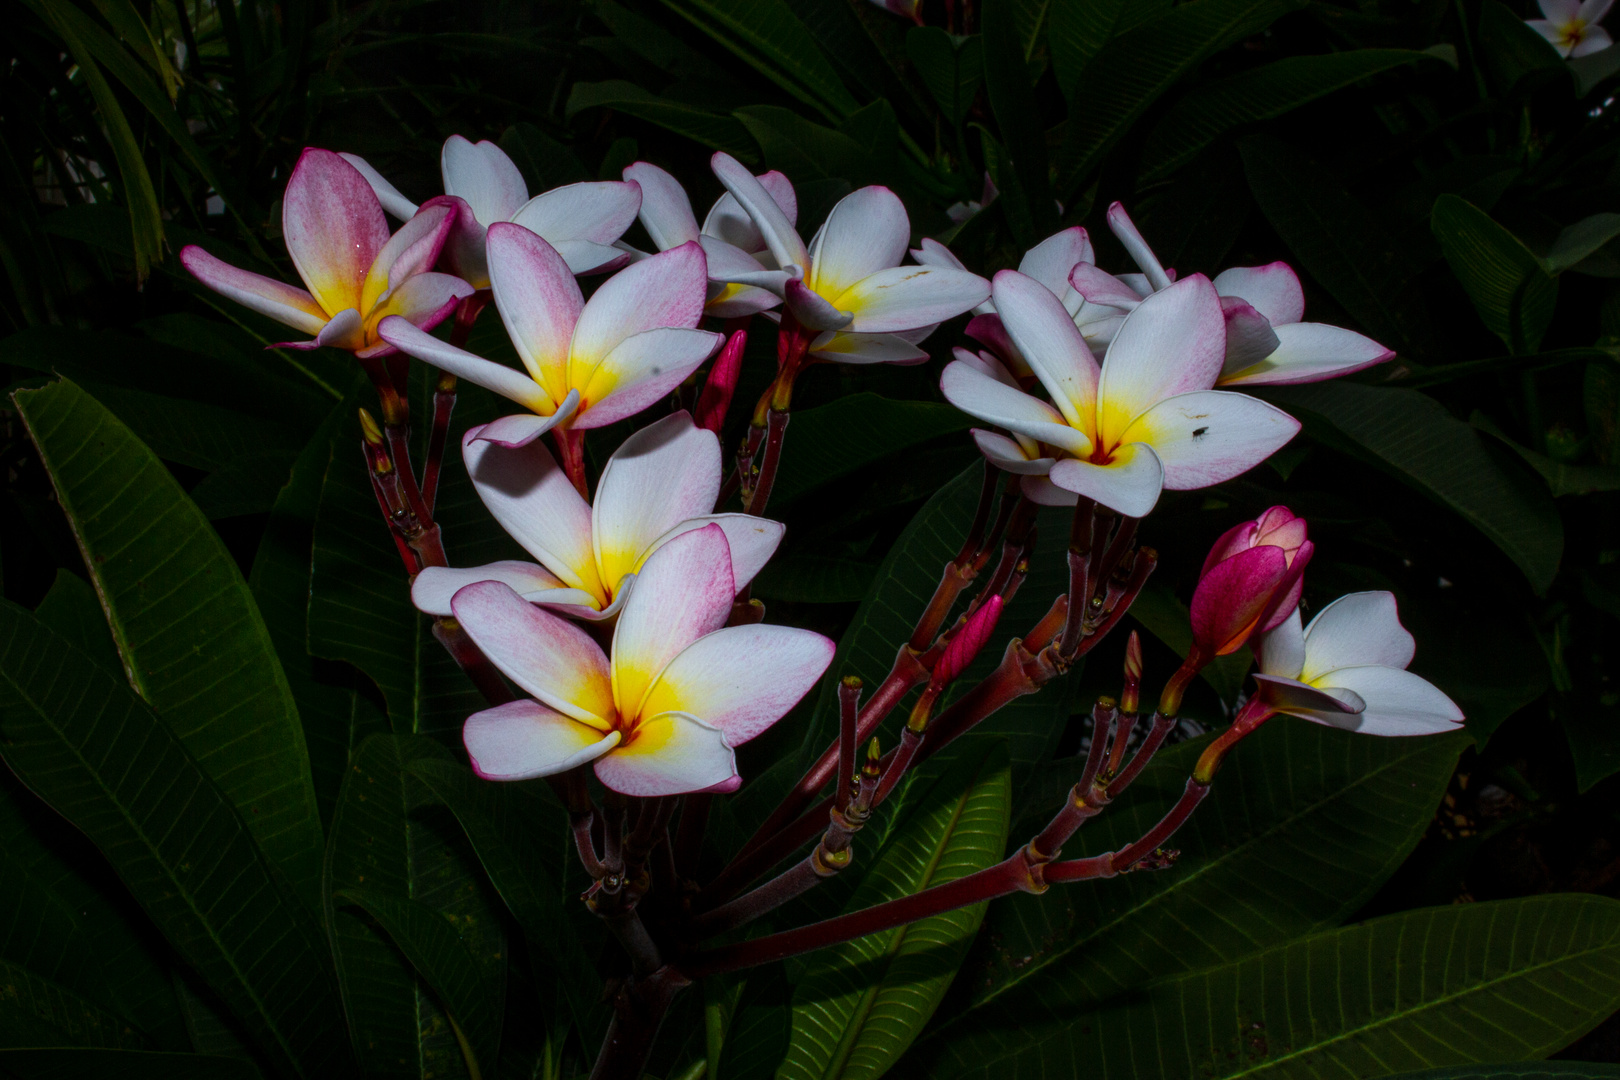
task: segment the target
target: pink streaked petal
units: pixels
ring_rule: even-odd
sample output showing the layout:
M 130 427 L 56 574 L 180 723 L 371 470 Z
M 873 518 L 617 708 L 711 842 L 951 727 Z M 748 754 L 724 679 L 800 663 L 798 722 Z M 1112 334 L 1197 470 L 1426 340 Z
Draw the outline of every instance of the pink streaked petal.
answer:
M 672 539 L 657 550 L 642 565 L 618 621 L 613 638 L 612 678 L 615 698 L 624 717 L 638 716 L 647 689 L 666 664 L 694 641 L 726 625 L 736 593 L 728 544 L 721 526 L 711 524 Z
M 1341 667 L 1378 666 L 1405 669 L 1415 654 L 1415 640 L 1399 621 L 1395 597 L 1387 591 L 1369 591 L 1344 595 L 1323 608 L 1304 631 L 1304 658 L 1300 678 L 1314 683 L 1326 673 Z
M 470 206 L 463 200 L 454 196 L 442 195 L 426 201 L 420 209 L 441 206 L 448 207 L 452 215 L 451 229 L 442 249 L 441 261 L 445 267 L 477 289 L 488 289 L 487 228 L 476 219 Z
M 910 253 L 916 263 L 922 265 L 962 270 L 968 270 L 964 263 L 945 245 L 931 238 L 923 238 L 918 249 L 911 249 Z
M 1208 574 L 1216 564 L 1252 547 L 1258 527 L 1255 521 L 1246 521 L 1230 529 L 1215 541 L 1200 571 L 1200 577 Z
M 718 439 L 713 432 L 697 427 L 688 412 L 679 411 L 653 423 L 627 438 L 608 460 L 599 480 L 592 510 L 592 543 L 604 584 L 615 593 L 620 578 L 635 571 L 654 542 L 679 523 L 712 511 L 721 488 L 722 455 Z
M 338 153 L 340 157 L 355 168 L 369 184 L 386 212 L 400 221 L 407 221 L 415 215 L 418 208 L 416 204 L 404 196 L 397 188 L 360 156 L 348 153 Z
M 635 220 L 640 209 L 641 193 L 638 185 L 627 182 L 606 181 L 577 183 L 560 187 L 536 196 L 511 215 L 510 220 L 532 231 L 554 245 L 561 240 L 582 240 L 609 246 L 620 238 Z
M 1003 471 L 1018 475 L 1046 475 L 1056 459 L 1045 457 L 1032 459 L 1026 456 L 1024 449 L 1014 440 L 1000 434 L 980 429 L 971 429 L 970 433 L 980 451 L 990 463 Z
M 1092 451 L 1092 444 L 1085 434 L 1069 426 L 1058 412 L 1049 405 L 987 374 L 979 368 L 957 361 L 947 365 L 941 377 L 941 390 L 947 401 L 972 416 L 1039 442 L 1047 443 L 1080 457 L 1088 457 Z
M 928 353 L 895 334 L 854 333 L 838 331 L 829 331 L 817 337 L 810 346 L 809 353 L 818 358 L 831 361 L 858 364 L 890 363 L 904 365 L 922 363 L 929 359 Z
M 509 157 L 495 143 L 485 140 L 474 143 L 459 135 L 451 135 L 441 150 L 441 170 L 445 193 L 466 200 L 479 224 L 486 225 L 509 219 L 528 199 L 528 190 L 521 173 Z
M 1274 328 L 1278 341 L 1278 347 L 1261 362 L 1245 368 L 1223 371 L 1219 385 L 1290 385 L 1320 381 L 1359 371 L 1395 358 L 1395 352 L 1356 332 L 1326 324 L 1294 323 Z
M 311 335 L 318 334 L 330 318 L 310 293 L 267 277 L 231 266 L 193 244 L 181 249 L 179 257 L 183 266 L 208 288 L 256 312 Z
M 711 169 L 758 230 L 764 245 L 771 253 L 781 270 L 795 264 L 804 272 L 810 266 L 808 253 L 791 220 L 766 187 L 735 159 L 723 152 L 718 152 L 711 157 Z M 744 238 L 715 233 L 706 221 L 704 231 L 716 235 L 748 250 L 744 243 L 736 243 Z
M 600 427 L 639 413 L 667 396 L 725 342 L 723 335 L 707 331 L 670 327 L 650 329 L 624 340 L 583 379 L 582 398 L 584 405 L 573 426 L 582 429 Z
M 1109 463 L 1101 465 L 1073 458 L 1056 461 L 1049 473 L 1052 482 L 1058 486 L 1090 498 L 1128 517 L 1144 517 L 1154 508 L 1163 487 L 1164 470 L 1152 448 L 1144 444 L 1128 444 L 1115 450 Z
M 365 346 L 364 321 L 359 312 L 352 308 L 339 312 L 323 327 L 313 343 L 313 347 L 327 346 L 353 351 L 362 350 Z
M 1303 590 L 1303 575 L 1314 554 L 1314 544 L 1308 541 L 1289 559 L 1289 569 L 1282 587 L 1274 594 L 1274 598 L 1261 619 L 1259 632 L 1267 632 L 1272 630 L 1298 609 Z
M 382 340 L 403 352 L 536 411 L 556 412 L 555 403 L 532 378 L 503 364 L 480 357 L 442 341 L 399 316 L 389 316 L 378 322 L 377 333 Z
M 909 219 L 899 197 L 886 187 L 870 186 L 853 191 L 836 204 L 810 246 L 810 261 L 806 281 L 811 288 L 825 296 L 837 297 L 877 271 L 898 267 L 905 256 L 910 234 Z
M 672 712 L 655 716 L 641 722 L 627 741 L 595 762 L 597 778 L 611 790 L 634 797 L 650 798 L 716 789 L 730 790 L 732 782 L 738 779 L 734 754 L 719 730 L 690 715 Z
M 850 325 L 854 318 L 853 313 L 841 310 L 828 300 L 812 290 L 802 280 L 790 276 L 783 281 L 785 308 L 790 311 L 801 326 L 818 331 L 829 331 L 842 329 Z
M 699 240 L 700 232 L 689 198 L 679 182 L 663 169 L 644 161 L 637 161 L 623 170 L 623 179 L 639 185 L 642 194 L 639 217 L 654 245 L 661 251 Z
M 664 327 L 695 328 L 701 319 L 707 292 L 706 258 L 699 243 L 686 243 L 625 268 L 601 285 L 586 304 L 573 331 L 572 357 L 593 366 L 603 361 L 621 343 L 642 332 Z
M 1248 303 L 1275 326 L 1299 322 L 1303 317 L 1305 304 L 1303 291 L 1297 275 L 1286 262 L 1278 261 L 1264 266 L 1231 268 L 1220 273 L 1212 281 L 1220 296 L 1238 298 Z
M 605 733 L 534 701 L 519 700 L 473 714 L 464 725 L 463 738 L 474 772 L 484 780 L 513 781 L 554 775 L 596 760 L 620 743 L 619 732 Z
M 1191 605 L 1191 621 L 1195 640 L 1205 649 L 1217 655 L 1227 655 L 1243 646 L 1256 630 L 1276 591 L 1281 587 L 1289 569 L 1287 558 L 1279 548 L 1262 546 L 1248 549 L 1218 563 L 1202 576 L 1194 592 Z
M 506 584 L 494 580 L 466 585 L 452 598 L 452 614 L 488 659 L 518 686 L 544 704 L 572 718 L 606 731 L 614 715 L 609 661 L 588 633 L 524 600 Z
M 538 564 L 514 560 L 503 560 L 482 566 L 466 568 L 427 567 L 416 577 L 411 587 L 411 600 L 418 610 L 437 616 L 449 616 L 451 612 L 450 602 L 455 593 L 467 585 L 490 580 L 503 582 L 525 599 L 534 602 L 531 594 L 555 592 L 566 588 L 563 582 Z
M 333 313 L 359 306 L 362 284 L 371 266 L 390 238 L 384 209 L 370 185 L 354 166 L 330 151 L 310 147 L 304 151 L 292 173 L 283 199 L 283 232 L 286 245 L 301 278 L 322 308 Z
M 1116 308 L 1123 312 L 1128 312 L 1140 305 L 1142 298 L 1125 282 L 1090 263 L 1080 263 L 1073 268 L 1067 282 L 1087 303 Z
M 933 267 L 894 266 L 873 273 L 857 281 L 832 302 L 838 310 L 851 312 L 854 317 L 847 329 L 859 333 L 897 333 L 941 322 L 967 311 L 984 301 L 990 294 L 990 283 L 977 275 L 964 271 Z
M 1007 331 L 1001 317 L 993 312 L 974 316 L 963 330 L 967 336 L 983 345 L 1013 369 L 1022 369 L 1019 374 L 1034 375 Z
M 582 589 L 597 597 L 606 596 L 596 571 L 592 542 L 590 510 L 542 442 L 531 442 L 519 448 L 506 448 L 480 439 L 481 429 L 473 429 L 463 437 L 463 456 L 474 487 L 496 521 L 533 556 L 569 587 Z
M 1297 607 L 1276 627 L 1260 635 L 1256 653 L 1260 670 L 1270 675 L 1297 680 L 1302 673 L 1305 660 L 1304 636 L 1301 615 Z
M 1114 443 L 1135 418 L 1171 396 L 1211 389 L 1220 373 L 1226 350 L 1225 320 L 1217 293 L 1206 277 L 1196 274 L 1149 297 L 1127 316 L 1108 349 L 1103 366 L 1099 390 L 1099 423 L 1105 443 Z
M 994 279 L 994 300 L 1003 325 L 1020 354 L 1040 380 L 1068 424 L 1090 436 L 1096 429 L 1096 408 L 1100 370 L 1086 342 L 1059 299 L 1035 279 L 1014 271 L 1001 271 Z
M 548 416 L 529 414 L 513 414 L 469 430 L 469 436 L 477 442 L 488 443 L 508 449 L 518 449 L 529 445 L 570 418 L 576 410 L 578 402 L 578 391 L 574 390 L 565 400 L 563 406 Z
M 1364 666 L 1338 669 L 1324 676 L 1315 683 L 1316 687 L 1336 697 L 1350 696 L 1362 702 L 1360 713 L 1335 724 L 1361 733 L 1383 736 L 1410 736 L 1442 733 L 1455 730 L 1465 718 L 1461 709 L 1444 693 L 1427 681 L 1410 672 L 1389 667 Z
M 572 340 L 585 303 L 571 271 L 556 250 L 537 234 L 519 225 L 497 222 L 488 231 L 488 255 L 494 300 L 507 332 L 531 376 L 557 402 L 569 389 L 568 368 Z
M 1023 476 L 1020 481 L 1020 489 L 1023 495 L 1038 505 L 1075 507 L 1078 503 L 1079 495 L 1058 487 L 1046 476 Z
M 711 208 L 701 229 L 704 234 L 726 241 L 749 253 L 766 253 L 768 246 L 763 235 L 736 198 L 728 190 Z M 795 225 L 797 218 L 797 197 L 790 180 L 782 173 L 773 170 L 755 177 L 776 205 L 789 225 Z
M 1613 44 L 1613 40 L 1605 29 L 1600 26 L 1589 26 L 1584 29 L 1581 40 L 1574 45 L 1569 52 L 1570 58 L 1581 58 L 1610 48 Z
M 1193 490 L 1229 480 L 1260 463 L 1294 437 L 1300 429 L 1299 422 L 1278 408 L 1247 395 L 1218 391 L 1201 391 L 1171 397 L 1141 415 L 1126 428 L 1121 441 L 1151 445 L 1164 467 L 1164 486 L 1171 490 Z
M 1115 202 L 1107 210 L 1107 221 L 1111 230 L 1119 240 L 1147 279 L 1153 290 L 1157 291 L 1168 288 L 1175 278 L 1165 271 L 1136 226 L 1119 202 Z
M 379 297 L 434 266 L 455 222 L 456 208 L 445 200 L 438 200 L 423 207 L 389 239 L 367 272 L 362 286 L 359 308 L 370 315 Z
M 680 523 L 657 539 L 650 547 L 646 557 L 678 536 L 712 525 L 720 526 L 725 535 L 730 552 L 734 585 L 739 591 L 751 581 L 775 553 L 785 532 L 785 526 L 781 523 L 750 514 L 726 513 L 698 515 Z
M 1077 226 L 1064 229 L 1036 245 L 1025 254 L 1018 267 L 1019 272 L 1035 279 L 1062 299 L 1071 290 L 1070 275 L 1080 263 L 1095 263 L 1095 254 L 1087 230 Z
M 1221 302 L 1226 324 L 1226 346 L 1222 373 L 1243 371 L 1261 362 L 1275 351 L 1280 340 L 1268 319 L 1247 302 L 1236 298 L 1222 297 Z
M 476 290 L 461 278 L 442 273 L 430 272 L 413 275 L 384 296 L 369 318 L 374 321 L 396 315 L 425 331 L 435 327 L 453 312 L 460 300 L 472 295 Z
M 643 709 L 649 716 L 672 711 L 689 713 L 721 731 L 730 747 L 739 746 L 764 732 L 794 707 L 823 675 L 832 660 L 837 646 L 828 638 L 806 630 L 770 625 L 757 624 L 721 629 L 690 644 L 667 665 L 647 694 Z
M 1328 726 L 1354 727 L 1358 714 L 1365 706 L 1365 702 L 1353 693 L 1336 694 L 1290 679 L 1256 672 L 1257 697 L 1277 711 Z

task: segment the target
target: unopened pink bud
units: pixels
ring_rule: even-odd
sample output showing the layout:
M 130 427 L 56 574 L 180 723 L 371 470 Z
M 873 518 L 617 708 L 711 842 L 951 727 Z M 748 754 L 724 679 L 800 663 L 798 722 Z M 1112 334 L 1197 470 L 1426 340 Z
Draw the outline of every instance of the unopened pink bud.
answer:
M 1209 655 L 1226 655 L 1242 647 L 1254 634 L 1266 631 L 1281 623 L 1297 607 L 1302 589 L 1302 574 L 1315 548 L 1307 538 L 1306 521 L 1280 506 L 1268 509 L 1258 519 L 1238 525 L 1218 539 L 1205 562 L 1191 609 L 1196 644 Z
M 932 683 L 942 686 L 954 681 L 974 659 L 989 639 L 1002 612 L 1003 600 L 1000 595 L 995 595 L 973 613 L 949 643 L 933 670 Z
M 698 426 L 719 434 L 738 382 L 747 335 L 745 328 L 733 332 L 717 357 L 706 381 L 695 410 L 695 419 Z

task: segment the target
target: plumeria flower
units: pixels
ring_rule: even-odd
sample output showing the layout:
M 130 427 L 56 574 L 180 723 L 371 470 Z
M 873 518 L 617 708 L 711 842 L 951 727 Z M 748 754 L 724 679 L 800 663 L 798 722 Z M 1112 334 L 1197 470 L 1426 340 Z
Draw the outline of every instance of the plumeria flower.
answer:
M 624 180 L 636 183 L 642 192 L 640 220 L 659 252 L 693 241 L 702 244 L 711 276 L 705 313 L 720 318 L 737 318 L 756 314 L 780 304 L 780 297 L 763 288 L 726 282 L 724 274 L 752 274 L 778 268 L 760 232 L 729 191 L 715 202 L 700 228 L 685 190 L 668 172 L 646 162 L 637 162 L 624 169 Z M 791 182 L 780 172 L 772 171 L 755 177 L 790 224 L 797 220 L 797 202 Z M 646 256 L 621 242 L 619 246 L 636 257 Z
M 607 655 L 584 630 L 530 604 L 501 581 L 466 585 L 451 600 L 454 616 L 485 655 L 533 700 L 520 700 L 472 715 L 464 726 L 464 741 L 475 771 L 488 780 L 518 780 L 556 774 L 593 761 L 597 777 L 613 791 L 642 798 L 709 790 L 730 791 L 740 785 L 733 748 L 764 732 L 798 702 L 830 665 L 836 646 L 826 637 L 806 630 L 762 624 L 725 628 L 736 589 L 724 530 L 714 523 L 671 540 L 650 557 L 620 616 Z
M 967 271 L 948 267 L 901 266 L 910 238 L 910 221 L 899 198 L 887 188 L 872 186 L 854 191 L 835 206 L 808 248 L 763 185 L 733 157 L 717 152 L 712 159 L 712 170 L 756 225 L 779 269 L 725 275 L 728 281 L 764 288 L 784 299 L 784 309 L 800 327 L 815 334 L 809 345 L 810 355 L 850 363 L 919 362 L 927 357 L 915 344 L 938 324 L 981 303 L 989 293 L 987 281 Z
M 1566 58 L 1578 58 L 1609 48 L 1613 43 L 1609 34 L 1598 24 L 1606 15 L 1613 0 L 1539 0 L 1539 7 L 1545 18 L 1526 21 L 1529 26 L 1546 39 Z
M 1227 348 L 1217 385 L 1286 385 L 1313 382 L 1348 374 L 1392 359 L 1395 353 L 1369 338 L 1349 330 L 1325 324 L 1303 322 L 1304 294 L 1296 273 L 1281 261 L 1263 266 L 1227 269 L 1213 279 L 1226 320 Z M 1148 296 L 1173 284 L 1174 273 L 1163 268 L 1119 203 L 1109 209 L 1110 225 L 1144 273 L 1119 279 L 1088 263 L 1075 268 L 1070 283 L 1087 301 L 1078 319 L 1089 343 L 1110 339 L 1125 317 Z
M 403 324 L 426 331 L 445 319 L 473 289 L 465 281 L 447 274 L 430 272 L 452 226 L 449 208 L 431 208 L 411 218 L 391 237 L 383 209 L 362 176 L 335 153 L 310 147 L 303 152 L 289 180 L 283 199 L 283 234 L 290 256 L 308 291 L 227 264 L 193 244 L 180 251 L 181 263 L 207 287 L 257 312 L 309 334 L 313 340 L 280 343 L 275 347 L 310 349 L 331 345 L 367 358 L 391 354 L 396 350 L 377 336 L 380 321 L 393 315 Z
M 515 222 L 542 237 L 559 252 L 575 275 L 610 270 L 626 256 L 613 245 L 636 218 L 642 194 L 632 182 L 586 182 L 563 186 L 531 198 L 520 170 L 496 144 L 487 140 L 474 143 L 457 134 L 446 140 L 440 158 L 445 195 L 423 205 L 449 205 L 456 214 L 456 224 L 446 253 L 451 268 L 478 289 L 490 288 L 486 249 L 487 228 L 498 222 Z M 419 209 L 375 169 L 355 154 L 341 155 L 365 177 L 388 212 L 402 219 L 411 218 Z
M 1204 660 L 1231 654 L 1247 643 L 1252 636 L 1273 630 L 1297 609 L 1303 586 L 1303 573 L 1314 552 L 1305 520 L 1276 505 L 1254 520 L 1237 525 L 1218 539 L 1207 557 L 1191 602 L 1191 620 L 1196 650 Z
M 480 438 L 476 427 L 465 434 L 462 451 L 473 486 L 493 516 L 538 562 L 507 560 L 475 568 L 426 567 L 415 579 L 411 597 L 418 608 L 432 615 L 451 615 L 453 596 L 469 583 L 492 580 L 504 583 L 524 599 L 591 622 L 618 617 L 635 578 L 652 554 L 681 534 L 716 524 L 727 537 L 731 578 L 739 589 L 748 584 L 776 550 L 784 531 L 782 524 L 749 514 L 711 514 L 721 489 L 722 455 L 717 435 L 696 425 L 684 410 L 651 424 L 624 441 L 605 466 L 592 505 L 580 496 L 542 441 L 511 449 Z
M 400 319 L 388 319 L 379 327 L 382 337 L 406 353 L 532 409 L 532 414 L 509 416 L 482 427 L 475 438 L 508 446 L 522 446 L 561 424 L 579 430 L 599 427 L 635 414 L 669 394 L 721 344 L 722 335 L 695 329 L 702 315 L 707 280 L 702 249 L 692 242 L 638 262 L 610 277 L 586 303 L 567 263 L 545 240 L 518 224 L 498 223 L 488 229 L 488 250 L 492 288 L 497 308 L 525 368 L 525 373 L 454 347 Z
M 1298 609 L 1260 640 L 1259 699 L 1273 710 L 1321 724 L 1384 736 L 1422 735 L 1454 730 L 1465 718 L 1458 706 L 1429 682 L 1405 670 L 1415 654 L 1415 641 L 1399 621 L 1394 596 L 1386 591 L 1351 593 L 1326 606 L 1304 629 Z
M 1258 464 L 1298 433 L 1300 423 L 1280 410 L 1246 395 L 1212 390 L 1224 353 L 1225 323 L 1213 284 L 1198 274 L 1151 296 L 1128 315 L 1100 367 L 1061 301 L 1035 279 L 1008 269 L 994 278 L 993 299 L 1008 334 L 1055 403 L 1056 408 L 960 360 L 947 366 L 940 383 L 946 399 L 965 412 L 1051 449 L 1048 477 L 1059 488 L 1094 500 L 1127 516 L 1141 517 L 1152 510 L 1162 489 L 1189 490 L 1225 481 Z

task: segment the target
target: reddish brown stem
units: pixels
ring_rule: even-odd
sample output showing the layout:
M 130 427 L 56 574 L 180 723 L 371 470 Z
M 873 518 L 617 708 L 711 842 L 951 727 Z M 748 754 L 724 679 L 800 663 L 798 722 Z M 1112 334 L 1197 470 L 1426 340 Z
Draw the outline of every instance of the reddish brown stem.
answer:
M 457 398 L 457 381 L 454 375 L 442 373 L 436 383 L 433 398 L 433 418 L 421 487 L 421 498 L 429 514 L 436 511 L 436 498 L 451 418 Z
M 1133 783 L 1157 752 L 1177 722 L 1176 717 L 1155 713 L 1153 724 L 1143 742 L 1125 768 L 1108 782 L 1110 797 L 1118 797 Z
M 1058 649 L 1065 654 L 1072 654 L 1078 646 L 1092 590 L 1090 572 L 1093 553 L 1099 542 L 1095 534 L 1096 519 L 1093 499 L 1081 498 L 1076 505 L 1072 521 L 1070 541 L 1067 556 L 1069 571 L 1068 599 L 1069 611 Z
M 1109 862 L 1115 872 L 1125 872 L 1164 843 L 1187 819 L 1209 792 L 1209 786 L 1189 777 L 1183 795 L 1167 814 L 1139 840 L 1114 854 Z
M 840 731 L 838 745 L 838 769 L 835 775 L 835 805 L 839 811 L 846 810 L 854 793 L 856 753 L 858 745 L 859 703 L 862 686 L 861 680 L 855 676 L 846 676 L 841 680 L 838 691 L 840 708 Z
M 582 498 L 589 504 L 590 496 L 586 473 L 584 455 L 584 431 L 566 426 L 552 429 L 552 433 L 565 473 Z
M 763 516 L 775 481 L 785 440 L 785 434 L 791 415 L 787 410 L 772 407 L 767 414 L 767 430 L 762 461 L 746 512 L 755 516 Z
M 1065 805 L 1052 820 L 1029 844 L 1028 854 L 1032 860 L 1045 861 L 1056 858 L 1064 845 L 1085 821 L 1099 813 L 1109 801 L 1106 794 L 1097 790 L 1095 783 L 1103 761 L 1108 727 L 1117 717 L 1117 710 L 1109 699 L 1100 699 L 1093 710 L 1093 733 L 1089 752 L 1080 778 L 1072 787 Z

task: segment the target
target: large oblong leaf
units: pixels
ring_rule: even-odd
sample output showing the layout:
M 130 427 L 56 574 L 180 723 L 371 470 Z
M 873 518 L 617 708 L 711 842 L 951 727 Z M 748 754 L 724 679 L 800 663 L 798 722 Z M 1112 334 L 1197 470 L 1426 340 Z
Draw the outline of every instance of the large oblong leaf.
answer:
M 987 904 L 981 903 L 923 919 L 887 932 L 870 935 L 812 955 L 808 973 L 795 989 L 791 1043 L 778 1075 L 783 1080 L 875 1080 L 908 1048 L 939 1003 L 984 916 Z M 935 781 L 924 796 L 908 798 L 907 815 L 874 857 L 874 868 L 864 877 L 845 910 L 854 911 L 907 896 L 961 878 L 999 862 L 1006 840 L 1013 784 L 1004 745 L 979 758 L 964 758 Z
M 973 425 L 973 419 L 951 406 L 934 402 L 889 399 L 866 391 L 845 396 L 831 403 L 792 413 L 791 437 L 786 440 L 772 494 L 772 506 L 779 507 L 819 486 L 859 470 L 894 453 L 948 434 L 965 431 Z
M 1487 327 L 1517 354 L 1535 352 L 1553 317 L 1559 285 L 1543 264 L 1518 238 L 1475 206 L 1455 194 L 1440 195 L 1434 206 L 1430 225 L 1453 273 L 1463 286 Z
M 577 82 L 572 86 L 564 114 L 571 119 L 577 113 L 594 107 L 608 107 L 649 122 L 706 146 L 729 153 L 751 164 L 756 158 L 747 130 L 733 117 L 698 108 L 689 103 L 661 97 L 625 80 L 609 80 L 601 82 Z
M 74 1046 L 139 1048 L 145 1042 L 125 1021 L 71 990 L 20 965 L 0 959 L 0 984 L 5 990 L 0 996 L 0 1047 L 22 1047 L 42 1043 Z
M 0 729 L 5 763 L 34 791 L 94 842 L 166 937 L 217 993 L 267 1056 L 293 1076 L 314 1076 L 345 1067 L 339 1006 L 315 922 L 264 856 L 240 816 L 175 736 L 127 686 L 19 607 L 0 602 Z
M 14 399 L 52 480 L 103 604 L 130 683 L 155 710 L 241 815 L 259 846 L 313 909 L 317 898 L 322 835 L 298 711 L 268 633 L 237 566 L 216 533 L 155 456 L 105 408 L 68 380 L 36 390 L 16 392 Z
M 1083 1072 L 1097 1080 L 1181 1080 L 1186 1077 L 1320 1080 L 1323 1076 L 1379 1076 L 1404 1070 L 1546 1056 L 1582 1035 L 1620 1005 L 1620 902 L 1601 897 L 1565 894 L 1412 911 L 1294 941 L 1237 963 L 1190 973 L 1090 1012 L 1001 1032 L 1004 1050 L 963 1059 L 949 1075 L 1015 1080 Z
M 95 1048 L 52 1048 L 0 1049 L 0 1074 L 33 1080 L 101 1080 L 114 1076 L 121 1080 L 260 1080 L 261 1074 L 250 1062 L 233 1058 L 195 1054 Z

